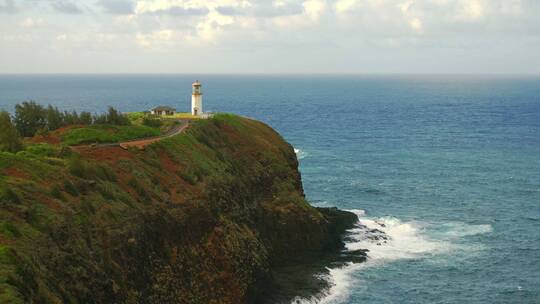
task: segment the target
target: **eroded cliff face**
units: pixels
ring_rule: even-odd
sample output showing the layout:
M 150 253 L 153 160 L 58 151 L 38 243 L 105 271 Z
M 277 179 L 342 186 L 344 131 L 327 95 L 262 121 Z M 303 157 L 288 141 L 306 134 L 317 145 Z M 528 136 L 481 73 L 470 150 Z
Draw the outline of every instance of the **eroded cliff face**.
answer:
M 149 146 L 143 151 L 126 151 L 116 147 L 96 148 L 80 148 L 48 157 L 26 157 L 4 154 L 0 155 L 0 186 L 4 189 L 0 198 L 2 228 L 0 238 L 0 303 L 254 303 L 262 301 L 270 288 L 274 288 L 272 269 L 307 259 L 316 259 L 341 249 L 341 234 L 355 222 L 355 215 L 333 210 L 319 210 L 310 206 L 305 200 L 294 149 L 269 127 L 259 122 L 231 115 L 218 115 L 214 118 L 193 123 L 185 133 Z

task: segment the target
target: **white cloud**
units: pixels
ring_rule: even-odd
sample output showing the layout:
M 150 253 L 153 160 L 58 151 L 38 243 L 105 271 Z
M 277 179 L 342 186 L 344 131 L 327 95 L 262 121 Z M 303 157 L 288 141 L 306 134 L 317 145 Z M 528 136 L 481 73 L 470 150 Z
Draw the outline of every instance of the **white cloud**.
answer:
M 200 22 L 197 24 L 196 29 L 197 37 L 190 37 L 189 39 L 194 43 L 200 43 L 205 42 L 216 43 L 219 37 L 223 32 L 225 26 L 230 25 L 235 23 L 235 18 L 230 16 L 225 16 L 220 14 L 215 11 L 212 11 Z
M 149 33 L 138 33 L 136 36 L 136 42 L 140 45 L 148 48 L 168 46 L 172 42 L 175 35 L 174 31 L 169 29 L 165 29 L 167 30 L 162 30 Z
M 77 3 L 76 16 L 53 10 L 49 1 L 17 1 L 17 11 L 1 15 L 0 37 L 4 42 L 0 51 L 16 54 L 24 41 L 26 49 L 49 47 L 62 54 L 70 52 L 74 54 L 95 53 L 108 51 L 125 54 L 142 53 L 173 61 L 175 54 L 195 53 L 208 54 L 208 61 L 219 62 L 217 58 L 224 58 L 224 67 L 230 58 L 266 53 L 266 59 L 252 59 L 251 63 L 266 65 L 265 61 L 273 56 L 286 57 L 282 65 L 286 67 L 288 59 L 292 66 L 309 66 L 303 61 L 310 57 L 348 58 L 348 63 L 357 60 L 354 54 L 362 53 L 363 57 L 378 56 L 381 51 L 408 50 L 419 56 L 433 49 L 467 50 L 484 48 L 491 52 L 495 41 L 516 45 L 524 44 L 523 49 L 536 50 L 540 35 L 540 0 L 110 0 L 80 0 L 62 0 L 61 3 Z
M 43 19 L 39 18 L 36 19 L 32 18 L 25 18 L 20 24 L 21 27 L 26 28 L 34 28 L 43 26 L 45 22 L 44 21 Z
M 246 0 L 207 0 L 209 1 L 201 0 L 141 0 L 137 2 L 135 10 L 137 14 L 152 13 L 156 12 L 169 10 L 175 8 L 181 8 L 186 10 L 201 9 L 214 10 L 219 7 L 229 6 L 234 7 L 238 7 L 243 8 L 248 7 L 252 4 Z
M 481 18 L 485 16 L 486 10 L 486 5 L 484 1 L 478 0 L 468 0 L 464 1 L 461 1 L 461 9 L 458 13 L 456 17 L 457 19 L 461 19 L 476 20 Z
M 335 5 L 335 7 L 336 13 L 341 14 L 354 9 L 358 4 L 358 0 L 338 0 Z
M 409 22 L 410 26 L 413 30 L 420 31 L 422 30 L 423 26 L 421 19 L 415 18 Z
M 303 3 L 303 6 L 305 11 L 305 15 L 309 17 L 312 21 L 318 21 L 322 14 L 326 11 L 327 7 L 326 1 L 324 0 L 308 0 Z

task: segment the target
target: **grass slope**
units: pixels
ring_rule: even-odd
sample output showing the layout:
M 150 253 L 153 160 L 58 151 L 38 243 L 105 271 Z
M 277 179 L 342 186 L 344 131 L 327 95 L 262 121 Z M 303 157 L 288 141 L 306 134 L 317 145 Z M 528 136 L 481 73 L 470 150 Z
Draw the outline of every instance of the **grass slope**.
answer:
M 276 132 L 262 123 L 232 115 L 220 114 L 211 119 L 195 121 L 186 132 L 149 146 L 143 151 L 126 151 L 116 147 L 66 149 L 61 146 L 43 144 L 18 154 L 0 153 L 0 286 L 0 303 L 243 303 L 253 301 L 258 293 L 258 284 L 267 277 L 271 266 L 285 261 L 292 251 L 299 258 L 303 252 L 316 252 L 336 242 L 328 239 L 328 219 L 305 201 L 294 150 Z M 95 136 L 77 133 L 71 144 Z
M 96 125 L 90 126 L 69 129 L 66 133 L 62 135 L 62 142 L 68 146 L 73 145 L 93 143 L 110 143 L 130 140 L 139 138 L 148 137 L 159 136 L 161 133 L 159 129 L 141 125 L 121 126 Z

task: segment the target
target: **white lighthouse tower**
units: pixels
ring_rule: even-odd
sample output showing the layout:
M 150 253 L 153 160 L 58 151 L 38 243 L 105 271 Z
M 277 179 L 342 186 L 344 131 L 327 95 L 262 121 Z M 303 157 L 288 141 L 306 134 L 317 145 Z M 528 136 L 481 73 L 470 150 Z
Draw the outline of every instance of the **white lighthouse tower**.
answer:
M 192 84 L 192 113 L 193 116 L 198 116 L 202 114 L 203 114 L 202 98 L 201 83 L 197 80 L 196 82 Z

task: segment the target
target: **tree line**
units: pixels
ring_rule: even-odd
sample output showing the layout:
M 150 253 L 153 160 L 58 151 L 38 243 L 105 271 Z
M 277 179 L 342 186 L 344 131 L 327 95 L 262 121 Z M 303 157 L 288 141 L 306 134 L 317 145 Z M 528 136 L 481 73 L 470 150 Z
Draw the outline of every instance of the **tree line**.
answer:
M 31 137 L 35 135 L 39 132 L 44 132 L 53 131 L 65 126 L 72 125 L 90 125 L 97 124 L 120 125 L 130 125 L 131 123 L 127 116 L 121 113 L 113 107 L 109 107 L 107 112 L 102 114 L 92 114 L 89 112 L 61 111 L 56 107 L 49 105 L 45 107 L 33 101 L 27 101 L 16 105 L 13 117 L 7 111 L 0 111 L 0 151 L 16 152 L 22 149 L 21 137 Z

